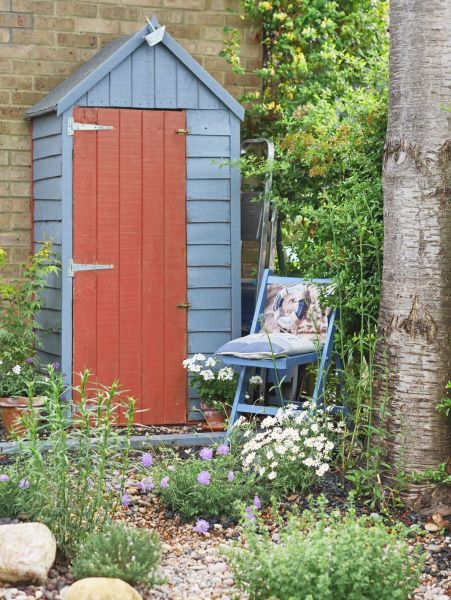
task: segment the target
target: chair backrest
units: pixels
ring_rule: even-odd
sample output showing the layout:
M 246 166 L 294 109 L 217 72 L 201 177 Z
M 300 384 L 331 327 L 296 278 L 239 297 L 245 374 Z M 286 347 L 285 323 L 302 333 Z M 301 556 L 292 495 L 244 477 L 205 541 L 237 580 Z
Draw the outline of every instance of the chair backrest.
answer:
M 268 333 L 289 333 L 318 339 L 324 342 L 328 328 L 329 317 L 333 311 L 330 307 L 326 307 L 320 303 L 322 293 L 329 291 L 333 282 L 329 279 L 309 279 L 273 276 L 270 270 L 266 270 L 263 276 L 252 326 L 251 333 L 257 333 L 263 326 Z

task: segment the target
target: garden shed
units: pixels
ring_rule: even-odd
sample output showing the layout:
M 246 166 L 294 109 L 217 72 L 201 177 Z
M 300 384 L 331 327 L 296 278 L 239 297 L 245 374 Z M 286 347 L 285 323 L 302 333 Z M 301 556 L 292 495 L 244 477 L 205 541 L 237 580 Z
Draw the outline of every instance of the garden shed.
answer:
M 116 378 L 138 401 L 137 421 L 146 424 L 171 424 L 199 418 L 193 393 L 188 391 L 186 373 L 180 364 L 189 353 L 213 353 L 223 342 L 240 335 L 240 174 L 230 161 L 240 157 L 240 123 L 245 113 L 241 105 L 208 74 L 166 31 L 158 44 L 150 46 L 144 37 L 152 30 L 147 26 L 136 33 L 117 40 L 100 50 L 82 67 L 26 112 L 32 122 L 34 243 L 38 247 L 43 240 L 50 240 L 61 257 L 61 277 L 53 278 L 44 292 L 45 307 L 40 317 L 44 329 L 42 359 L 47 362 L 59 362 L 69 384 L 73 375 L 89 367 L 99 383 L 109 384 Z M 160 29 L 157 19 L 152 19 L 153 28 Z

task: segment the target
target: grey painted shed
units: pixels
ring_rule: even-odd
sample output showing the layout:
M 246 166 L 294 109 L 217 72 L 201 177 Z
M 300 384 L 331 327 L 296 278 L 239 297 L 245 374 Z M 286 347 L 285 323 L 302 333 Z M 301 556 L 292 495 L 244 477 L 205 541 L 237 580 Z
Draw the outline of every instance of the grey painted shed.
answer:
M 85 160 L 86 176 L 89 180 L 90 148 L 96 143 L 98 161 L 101 150 L 106 157 L 110 147 L 108 135 L 116 134 L 90 118 L 94 113 L 109 121 L 123 109 L 121 130 L 126 150 L 120 150 L 117 164 L 137 146 L 127 145 L 127 132 L 138 118 L 155 139 L 162 127 L 148 114 L 161 112 L 166 129 L 183 115 L 186 131 L 177 130 L 179 143 L 173 140 L 164 146 L 168 161 L 184 145 L 184 197 L 186 248 L 186 290 L 178 290 L 182 305 L 189 304 L 186 317 L 186 350 L 190 355 L 197 353 L 212 354 L 223 342 L 240 335 L 241 317 L 240 294 L 240 173 L 228 161 L 240 158 L 240 122 L 245 115 L 242 106 L 225 90 L 166 32 L 161 42 L 151 48 L 144 40 L 150 28 L 146 27 L 134 34 L 117 40 L 102 49 L 65 81 L 27 111 L 27 116 L 32 119 L 34 240 L 36 248 L 44 240 L 51 240 L 62 261 L 61 276 L 51 278 L 44 293 L 44 306 L 40 318 L 43 327 L 41 359 L 47 362 L 59 361 L 68 383 L 72 383 L 72 373 L 79 364 L 74 364 L 74 318 L 83 322 L 84 316 L 75 305 L 74 284 L 91 266 L 78 264 L 73 249 L 80 225 L 74 215 L 74 198 L 76 193 L 87 196 L 94 185 L 100 198 L 100 179 L 89 187 L 80 173 L 75 186 L 77 142 Z M 142 133 L 141 188 L 142 192 L 141 218 L 153 201 L 147 190 L 154 187 L 146 174 L 153 170 L 151 145 L 144 162 L 146 135 Z M 108 271 L 94 270 L 89 277 L 99 297 L 103 285 L 108 286 Z M 182 422 L 179 410 L 160 412 L 156 422 Z M 191 390 L 185 412 L 189 419 L 198 418 L 195 395 Z M 141 260 L 145 261 L 149 240 L 141 227 Z M 164 185 L 169 189 L 178 170 L 168 166 Z M 81 128 L 74 124 L 74 114 L 86 116 Z M 97 347 L 106 323 L 97 323 Z M 117 183 L 128 192 L 134 180 L 130 175 L 126 183 Z M 173 211 L 164 222 L 169 234 L 174 215 Z M 88 211 L 97 201 L 94 193 L 83 210 Z M 128 218 L 128 208 L 117 205 L 123 219 Z M 99 219 L 98 213 L 83 226 L 89 231 L 92 220 Z M 123 274 L 133 269 L 131 264 L 120 267 Z M 91 263 L 102 267 L 99 253 Z M 141 363 L 142 370 L 152 370 L 154 365 Z M 141 316 L 147 306 L 145 298 L 140 304 Z M 127 169 L 133 171 L 135 160 L 130 159 Z M 81 236 L 80 253 L 88 238 Z M 83 339 L 85 346 L 89 345 L 89 331 Z M 92 324 L 88 308 L 85 321 Z M 114 178 L 114 167 L 105 180 Z M 122 295 L 127 282 L 119 284 Z M 176 375 L 168 371 L 167 376 L 171 381 Z M 103 310 L 96 305 L 96 313 L 101 316 Z M 124 321 L 124 336 L 130 327 Z M 80 306 L 85 302 L 81 296 L 77 301 Z M 131 233 L 127 228 L 121 239 Z M 113 202 L 107 193 L 105 202 Z M 167 285 L 169 295 L 171 283 L 169 278 Z M 154 288 L 149 278 L 149 290 Z M 155 17 L 152 22 L 158 28 Z

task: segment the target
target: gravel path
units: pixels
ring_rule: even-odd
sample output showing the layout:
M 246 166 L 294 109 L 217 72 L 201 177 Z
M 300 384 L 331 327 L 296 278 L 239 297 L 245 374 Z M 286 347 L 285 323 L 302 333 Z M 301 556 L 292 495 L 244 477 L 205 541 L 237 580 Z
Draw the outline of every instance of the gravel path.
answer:
M 134 494 L 132 505 L 126 509 L 121 507 L 115 518 L 132 526 L 154 530 L 161 536 L 163 554 L 160 574 L 166 579 L 166 583 L 151 591 L 138 588 L 144 600 L 199 600 L 206 599 L 227 600 L 246 599 L 246 595 L 236 591 L 233 577 L 220 550 L 230 545 L 233 540 L 240 541 L 241 527 L 219 522 L 214 523 L 206 536 L 194 532 L 193 523 L 183 523 L 178 516 L 161 507 L 157 498 L 153 495 L 141 496 Z M 442 535 L 438 532 L 426 532 L 415 541 L 422 544 L 428 556 L 422 583 L 412 596 L 412 600 L 451 600 L 451 538 Z M 64 589 L 73 581 L 70 572 L 64 565 L 56 564 L 45 587 L 23 586 L 12 588 L 0 588 L 0 598 L 7 600 L 64 600 Z M 331 504 L 340 505 L 346 489 L 337 490 L 336 481 L 331 480 L 326 491 Z M 407 523 L 416 522 L 423 527 L 426 519 L 417 514 L 399 515 Z M 303 505 L 303 500 L 296 500 L 297 504 Z M 368 512 L 362 507 L 358 512 Z

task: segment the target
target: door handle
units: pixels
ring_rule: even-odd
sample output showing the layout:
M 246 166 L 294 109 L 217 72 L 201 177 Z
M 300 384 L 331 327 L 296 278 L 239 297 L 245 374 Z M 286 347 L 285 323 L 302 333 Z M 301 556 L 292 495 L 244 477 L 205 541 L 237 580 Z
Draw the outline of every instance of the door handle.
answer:
M 178 308 L 182 308 L 186 309 L 190 308 L 191 304 L 187 302 L 185 303 L 177 303 L 176 306 Z

